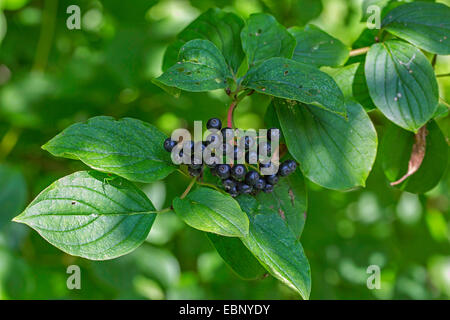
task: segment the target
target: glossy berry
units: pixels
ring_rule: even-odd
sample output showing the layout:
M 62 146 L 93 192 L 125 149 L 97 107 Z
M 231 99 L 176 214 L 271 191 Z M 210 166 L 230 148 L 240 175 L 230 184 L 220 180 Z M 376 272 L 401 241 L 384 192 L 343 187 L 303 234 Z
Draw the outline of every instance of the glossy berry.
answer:
M 226 179 L 222 181 L 222 183 L 224 187 L 225 191 L 229 192 L 230 191 L 234 188 L 236 188 L 236 182 L 231 179 Z
M 291 173 L 292 173 L 296 170 L 297 166 L 297 163 L 293 160 L 288 160 L 286 161 L 288 165 L 288 166 L 290 169 Z
M 278 173 L 281 176 L 287 176 L 292 173 L 291 168 L 290 169 L 289 165 L 286 160 L 285 162 L 282 163 L 279 168 Z
M 267 131 L 267 137 L 268 141 L 270 141 L 274 138 L 278 137 L 279 140 L 280 138 L 280 130 L 277 128 L 272 128 Z
M 206 139 L 206 143 L 209 144 L 213 143 L 217 143 L 221 140 L 218 134 L 217 133 L 213 133 L 209 135 L 208 135 Z
M 264 193 L 269 193 L 273 192 L 273 185 L 269 184 L 266 184 L 263 190 Z
M 244 183 L 239 183 L 237 187 L 237 191 L 238 189 L 239 193 L 244 194 L 248 194 L 252 192 L 253 188 L 250 186 Z
M 236 180 L 243 180 L 246 174 L 246 168 L 244 165 L 240 164 L 237 164 L 233 166 L 231 170 L 231 176 Z
M 216 118 L 212 118 L 210 119 L 209 119 L 206 125 L 207 129 L 215 129 L 220 130 L 222 126 L 220 119 Z
M 247 163 L 252 164 L 256 164 L 258 161 L 258 153 L 254 151 L 248 151 L 245 156 L 245 159 Z
M 257 182 L 260 177 L 259 173 L 258 172 L 254 170 L 251 170 L 246 174 L 245 179 L 246 184 L 253 186 L 254 186 L 256 182 Z
M 262 190 L 264 189 L 266 185 L 266 181 L 262 178 L 259 178 L 255 184 L 254 187 L 255 189 Z
M 177 142 L 172 140 L 169 138 L 167 138 L 164 142 L 164 149 L 169 152 L 171 152 L 173 149 L 177 144 Z
M 218 166 L 217 164 L 216 171 L 217 175 L 222 179 L 226 179 L 230 177 L 231 172 L 231 168 L 230 165 L 226 164 L 219 164 Z
M 200 176 L 202 171 L 201 167 L 197 169 L 193 168 L 189 166 L 188 165 L 188 170 L 189 174 L 193 177 L 197 177 Z
M 228 192 L 232 197 L 235 197 L 239 195 L 239 193 L 237 189 L 237 186 L 235 186 L 231 188 Z
M 278 175 L 277 174 L 273 174 L 271 175 L 265 176 L 266 183 L 273 185 L 276 185 L 278 183 L 279 179 Z

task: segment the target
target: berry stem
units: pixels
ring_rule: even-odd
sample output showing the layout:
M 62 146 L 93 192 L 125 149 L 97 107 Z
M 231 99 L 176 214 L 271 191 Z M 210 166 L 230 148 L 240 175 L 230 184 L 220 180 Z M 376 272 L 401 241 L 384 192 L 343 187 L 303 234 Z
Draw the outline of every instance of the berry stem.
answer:
M 198 178 L 193 178 L 189 184 L 186 189 L 180 197 L 180 199 L 184 199 L 187 195 L 195 183 L 197 179 Z
M 364 54 L 368 52 L 370 48 L 371 47 L 365 47 L 356 49 L 350 51 L 349 56 L 351 57 Z
M 237 103 L 235 100 L 233 100 L 228 109 L 227 120 L 227 125 L 229 128 L 233 128 L 233 112 L 235 107 Z

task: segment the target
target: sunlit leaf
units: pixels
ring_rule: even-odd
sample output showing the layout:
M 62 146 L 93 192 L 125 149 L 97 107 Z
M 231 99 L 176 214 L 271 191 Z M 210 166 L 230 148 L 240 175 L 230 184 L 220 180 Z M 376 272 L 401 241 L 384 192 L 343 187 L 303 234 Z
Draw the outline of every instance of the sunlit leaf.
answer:
M 178 60 L 178 53 L 180 48 L 187 42 L 191 40 L 198 39 L 208 40 L 215 44 L 217 48 L 221 51 L 226 61 L 234 73 L 236 72 L 244 58 L 240 38 L 240 32 L 244 25 L 243 20 L 233 13 L 223 11 L 216 8 L 211 8 L 202 14 L 177 35 L 177 40 L 167 48 L 164 58 L 163 66 L 164 71 L 175 64 Z
M 70 126 L 43 146 L 43 149 L 49 151 L 52 155 L 74 159 L 79 159 L 92 168 L 104 172 L 116 174 L 132 181 L 145 182 L 150 182 L 162 179 L 175 170 L 169 154 L 162 146 L 166 136 L 153 126 L 136 119 L 126 118 L 117 121 L 110 117 L 103 116 L 92 118 L 85 123 L 78 123 Z
M 216 46 L 211 42 L 207 40 L 191 40 L 181 47 L 177 63 L 171 67 L 159 77 L 155 81 L 159 82 L 166 86 L 178 88 L 183 90 L 197 92 L 213 90 L 227 87 L 227 79 L 233 77 L 222 54 Z
M 294 38 L 282 25 L 277 22 L 273 16 L 262 13 L 257 13 L 250 16 L 241 32 L 242 46 L 247 57 L 248 65 L 251 67 L 264 60 L 274 57 L 278 57 L 291 58 L 295 47 L 296 42 Z
M 393 34 L 412 43 L 416 46 L 432 53 L 443 55 L 450 55 L 450 8 L 444 4 L 440 3 L 418 2 L 411 2 L 400 6 L 390 11 L 384 18 L 381 26 Z
M 303 28 L 295 27 L 289 29 L 289 31 L 295 38 L 297 42 L 292 59 L 302 63 L 314 65 L 318 67 L 323 66 L 336 66 L 343 65 L 349 57 L 349 49 L 339 40 L 333 37 L 322 30 L 318 27 L 310 24 Z
M 262 205 L 256 200 L 249 196 L 244 195 L 237 198 L 241 206 L 248 216 L 250 221 L 250 227 L 248 236 L 242 238 L 243 243 L 253 254 L 264 267 L 276 278 L 295 290 L 305 299 L 309 298 L 311 286 L 311 276 L 309 263 L 307 258 L 304 253 L 302 246 L 281 217 L 276 211 Z
M 293 157 L 300 163 L 300 167 L 304 175 L 314 182 L 324 187 L 332 189 L 347 189 L 359 186 L 363 186 L 372 168 L 375 159 L 377 147 L 377 137 L 375 129 L 367 114 L 359 104 L 351 101 L 347 101 L 348 120 L 321 109 L 296 102 L 277 99 L 274 103 L 289 150 Z
M 177 197 L 173 201 L 173 208 L 177 215 L 191 227 L 204 231 L 231 237 L 240 237 L 248 234 L 248 218 L 240 208 L 238 204 L 231 196 L 223 194 L 215 190 L 208 188 L 200 188 L 192 192 L 182 199 Z
M 330 76 L 314 67 L 285 58 L 272 58 L 263 62 L 255 68 L 250 70 L 242 84 L 261 93 L 271 95 L 276 97 L 294 100 L 314 105 L 335 113 L 345 116 L 346 113 L 343 94 L 335 82 Z
M 432 118 L 438 104 L 438 88 L 436 78 L 431 64 L 420 50 L 402 41 L 391 40 L 376 44 L 371 47 L 367 55 L 365 65 L 365 74 L 371 98 L 376 106 L 387 118 L 401 127 L 415 132 Z
M 286 222 L 289 227 L 297 238 L 300 238 L 302 232 L 305 224 L 307 205 L 307 197 L 304 179 L 299 169 L 297 169 L 295 173 L 281 179 L 275 187 L 273 193 L 261 193 L 256 197 L 259 202 L 265 206 L 276 211 Z
M 107 260 L 126 254 L 138 247 L 146 238 L 152 225 L 156 215 L 152 213 L 155 209 L 149 199 L 131 183 L 118 177 L 111 180 L 109 176 L 102 173 L 81 171 L 62 178 L 51 185 L 39 194 L 23 212 L 13 220 L 26 224 L 35 230 L 50 243 L 63 251 L 72 255 L 79 256 L 93 260 Z

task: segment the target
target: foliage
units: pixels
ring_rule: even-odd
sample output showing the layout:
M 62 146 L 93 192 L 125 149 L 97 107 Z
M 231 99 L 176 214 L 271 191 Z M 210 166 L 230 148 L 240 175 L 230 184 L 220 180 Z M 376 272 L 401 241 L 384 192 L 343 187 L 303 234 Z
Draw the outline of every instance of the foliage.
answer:
M 150 3 L 141 0 L 135 10 L 127 11 L 119 1 L 102 4 L 83 0 L 81 4 L 92 16 L 101 15 L 103 23 L 83 24 L 84 31 L 54 30 L 55 46 L 47 58 L 41 48 L 53 40 L 39 33 L 39 21 L 48 26 L 52 0 L 14 7 L 9 0 L 0 10 L 0 45 L 0 137 L 0 157 L 9 157 L 0 167 L 0 257 L 7 267 L 0 266 L 0 298 L 38 298 L 36 288 L 46 287 L 41 297 L 77 297 L 66 293 L 65 283 L 47 287 L 39 283 L 29 284 L 20 281 L 34 271 L 59 281 L 56 269 L 61 260 L 85 266 L 90 280 L 83 297 L 209 298 L 213 297 L 290 298 L 381 297 L 435 298 L 428 290 L 402 291 L 401 284 L 413 280 L 425 286 L 423 261 L 428 249 L 416 245 L 424 242 L 435 255 L 426 261 L 434 287 L 442 287 L 441 273 L 449 264 L 445 249 L 449 240 L 447 204 L 448 120 L 446 102 L 449 82 L 436 76 L 440 61 L 450 48 L 450 7 L 435 3 L 376 1 L 384 7 L 381 31 L 361 30 L 363 36 L 351 43 L 342 35 L 330 34 L 326 24 L 316 25 L 294 8 L 313 4 L 305 2 L 282 4 L 259 0 L 260 7 L 247 12 L 237 5 L 223 9 L 196 4 L 179 10 L 189 12 L 199 6 L 197 19 L 189 15 L 179 26 L 160 16 L 170 8 L 169 1 Z M 191 180 L 185 194 L 186 172 L 175 167 L 162 145 L 171 130 L 212 115 L 225 115 L 225 105 L 231 105 L 236 126 L 257 127 L 280 127 L 288 153 L 284 157 L 296 159 L 301 169 L 274 188 L 274 193 L 234 199 L 211 186 L 209 181 Z M 371 256 L 371 264 L 386 264 L 380 256 L 396 259 L 383 274 L 384 289 L 379 293 L 352 295 L 341 281 L 365 286 L 366 272 L 354 264 L 368 265 L 369 248 L 374 251 L 378 241 L 384 243 L 385 253 Z M 387 186 L 407 174 L 415 148 L 425 150 L 418 168 L 399 185 Z M 54 246 L 71 255 L 63 255 L 46 245 L 37 235 L 7 221 L 18 214 L 14 220 L 28 225 Z M 33 195 L 42 190 L 21 213 L 27 193 L 24 174 Z M 413 229 L 414 217 L 423 206 L 425 223 Z M 18 42 L 18 38 L 29 44 L 38 39 L 36 56 Z M 258 279 L 255 291 L 233 275 L 247 280 Z M 417 135 L 423 127 L 427 132 L 425 144 L 418 144 Z M 57 12 L 56 23 L 63 25 L 67 15 Z M 60 161 L 44 155 L 39 145 L 54 156 L 68 159 Z M 267 274 L 287 285 L 293 292 L 277 285 Z M 41 255 L 54 257 L 46 264 L 38 263 Z M 114 261 L 92 262 L 75 257 L 101 261 L 127 255 Z M 329 285 L 337 288 L 331 296 L 326 293 Z M 234 273 L 221 268 L 222 259 Z M 199 272 L 180 270 L 179 259 L 186 268 Z M 351 260 L 354 250 L 364 253 Z M 207 237 L 217 253 L 208 249 Z M 9 29 L 2 27 L 5 14 Z M 394 232 L 404 221 L 403 231 Z M 443 288 L 438 297 L 449 295 Z M 396 282 L 400 290 L 388 287 Z M 324 1 L 323 6 L 332 5 L 333 1 Z M 10 167 L 15 160 L 20 169 Z M 19 270 L 15 278 L 9 270 Z M 60 0 L 60 8 L 69 4 Z M 364 1 L 363 9 L 373 1 Z M 392 222 L 393 211 L 399 216 Z M 193 229 L 183 228 L 182 221 Z M 400 254 L 397 245 L 406 251 Z

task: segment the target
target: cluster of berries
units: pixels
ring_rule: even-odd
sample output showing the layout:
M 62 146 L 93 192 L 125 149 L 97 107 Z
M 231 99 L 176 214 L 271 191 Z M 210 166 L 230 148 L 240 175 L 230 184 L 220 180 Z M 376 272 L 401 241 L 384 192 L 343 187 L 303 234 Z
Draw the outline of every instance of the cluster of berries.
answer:
M 275 165 L 270 156 L 261 156 L 261 154 L 268 155 L 272 153 L 271 141 L 276 139 L 278 144 L 280 136 L 280 131 L 276 128 L 268 129 L 265 141 L 261 141 L 255 146 L 256 140 L 250 136 L 244 136 L 242 140 L 244 145 L 239 146 L 234 139 L 234 133 L 233 129 L 226 127 L 222 128 L 222 124 L 220 120 L 216 118 L 208 119 L 207 125 L 207 129 L 213 132 L 203 141 L 195 143 L 191 140 L 180 143 L 169 138 L 164 141 L 164 149 L 171 153 L 176 148 L 176 153 L 181 158 L 188 159 L 187 164 L 189 174 L 194 177 L 201 176 L 205 166 L 210 168 L 212 175 L 216 176 L 221 179 L 221 183 L 225 191 L 235 198 L 240 194 L 250 194 L 255 195 L 261 191 L 268 193 L 272 192 L 274 187 L 278 182 L 280 177 L 288 176 L 296 170 L 298 164 L 293 160 L 286 160 L 278 166 L 278 170 L 270 167 Z M 203 152 L 211 143 L 215 143 L 217 147 L 212 154 L 212 158 L 207 161 L 202 161 Z M 245 163 L 226 164 L 218 156 L 224 157 L 228 156 L 235 161 L 241 160 L 245 159 Z M 265 172 L 276 172 L 266 175 L 261 173 L 263 168 L 272 170 L 265 170 Z M 190 154 L 186 155 L 184 150 L 189 150 Z M 193 150 L 200 150 L 199 155 Z M 197 149 L 196 144 L 200 144 Z M 251 164 L 257 164 L 253 167 Z

